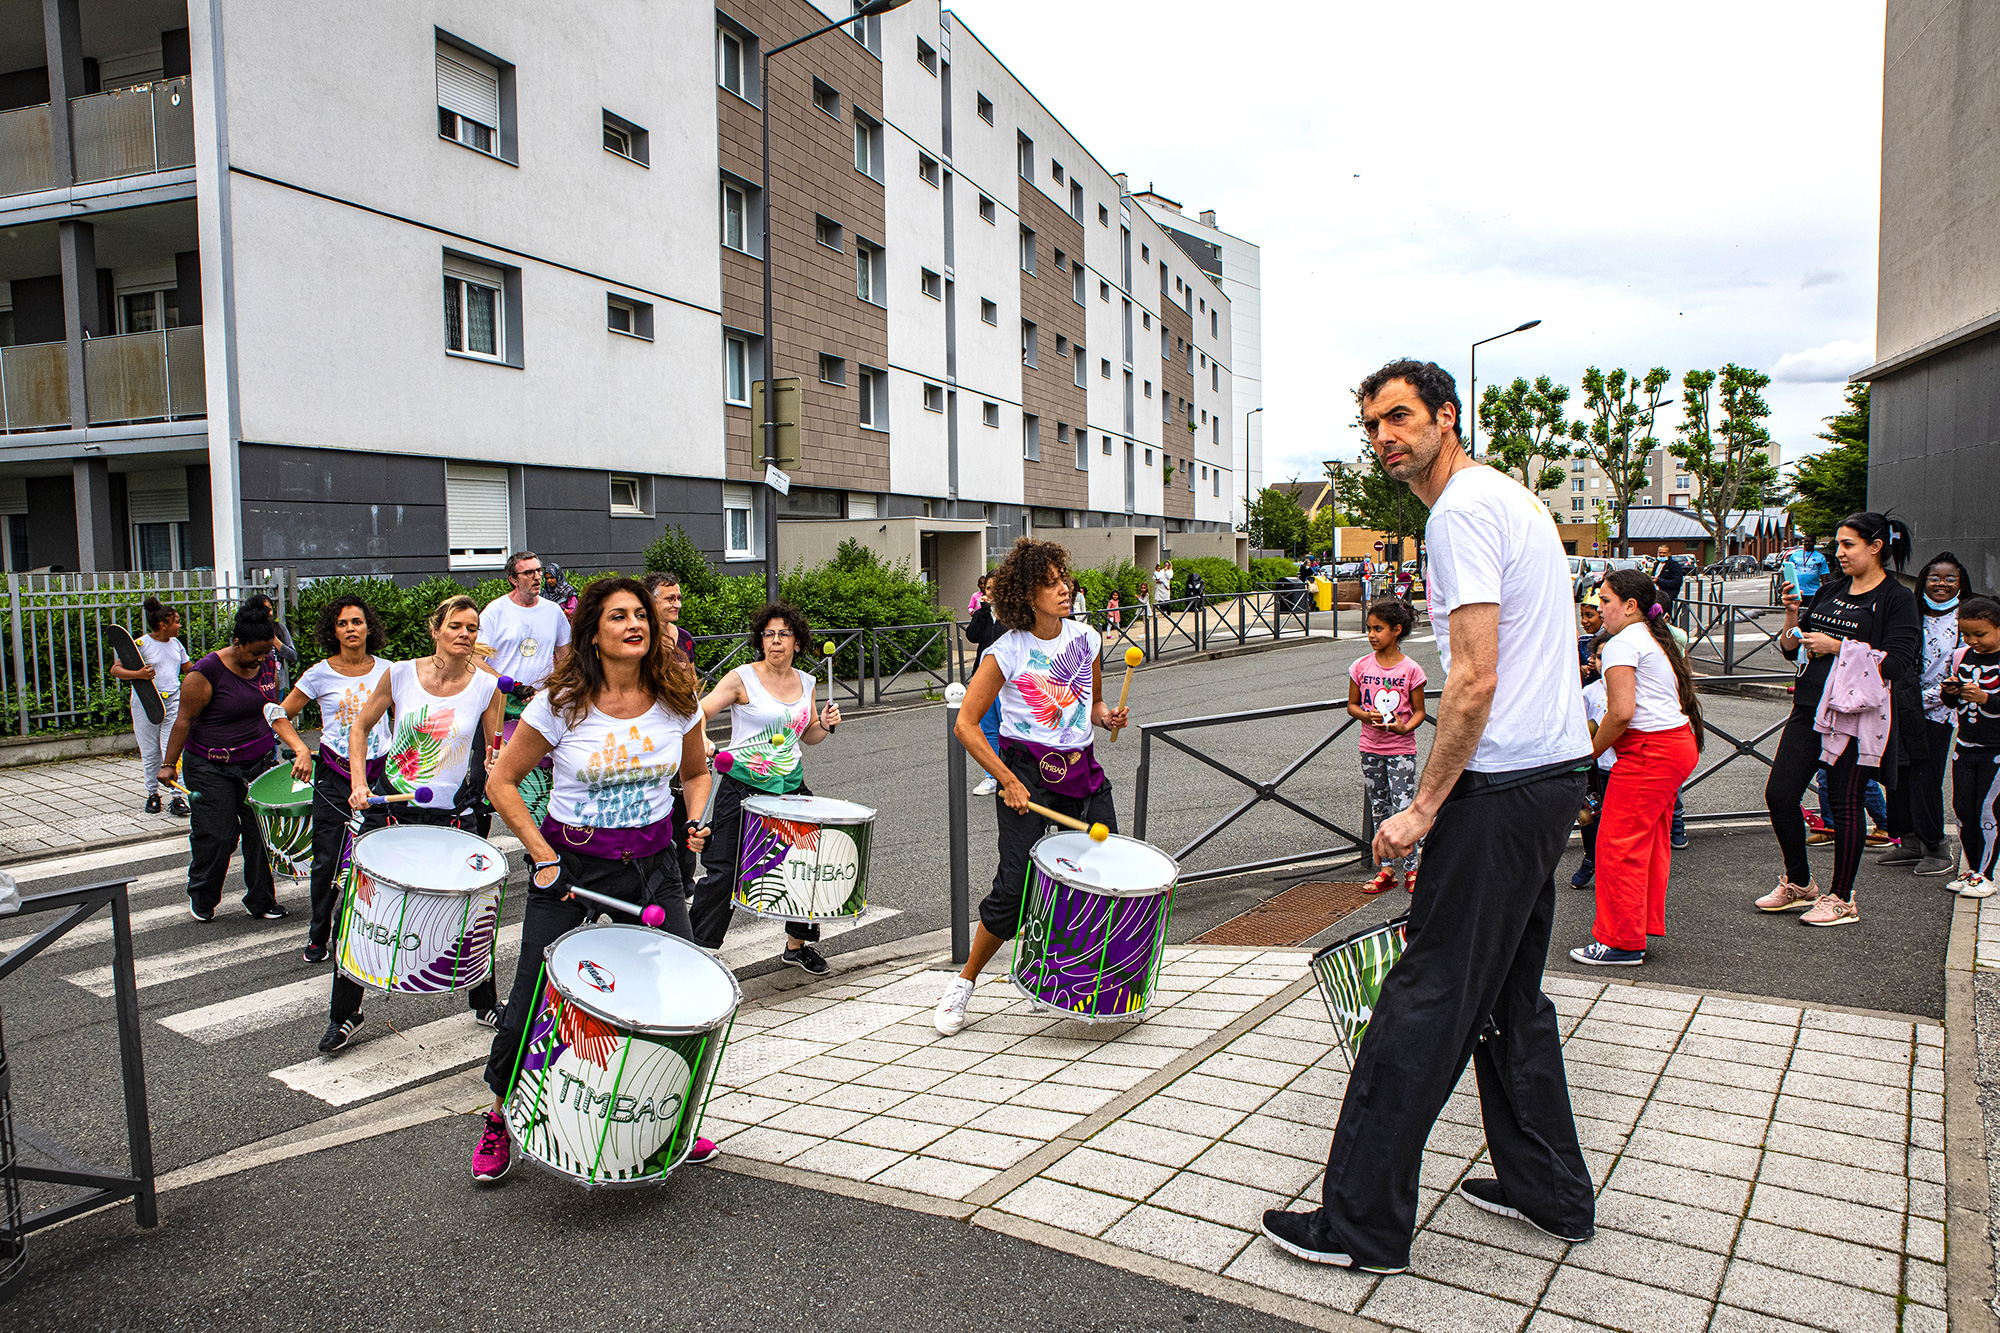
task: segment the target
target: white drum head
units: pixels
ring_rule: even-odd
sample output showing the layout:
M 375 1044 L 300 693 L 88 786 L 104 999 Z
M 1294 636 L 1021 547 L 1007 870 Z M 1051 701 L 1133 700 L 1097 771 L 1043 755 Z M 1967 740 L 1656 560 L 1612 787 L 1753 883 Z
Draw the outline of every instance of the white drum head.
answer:
M 352 856 L 356 870 L 372 879 L 419 892 L 470 893 L 504 880 L 509 870 L 506 856 L 486 840 L 466 831 L 442 826 L 398 825 L 369 831 L 355 840 Z
M 1054 879 L 1094 892 L 1112 896 L 1142 896 L 1160 893 L 1178 881 L 1178 866 L 1170 856 L 1149 843 L 1114 833 L 1102 844 L 1093 840 L 1085 832 L 1063 831 L 1043 837 L 1032 847 L 1031 858 L 1035 866 Z
M 742 800 L 742 807 L 759 815 L 815 825 L 852 825 L 872 822 L 876 816 L 876 810 L 858 804 L 830 798 L 804 795 L 761 795 Z
M 581 927 L 558 938 L 546 950 L 547 976 L 557 990 L 580 1006 L 628 1030 L 658 1033 L 687 1033 L 707 1030 L 726 1022 L 741 997 L 733 975 L 704 951 L 681 939 L 637 924 L 607 923 Z

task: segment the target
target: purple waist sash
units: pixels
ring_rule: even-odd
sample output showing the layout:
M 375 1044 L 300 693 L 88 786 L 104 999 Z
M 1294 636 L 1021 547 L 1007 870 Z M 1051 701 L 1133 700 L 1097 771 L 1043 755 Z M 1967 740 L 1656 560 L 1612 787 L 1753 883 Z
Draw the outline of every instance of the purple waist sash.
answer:
M 1050 792 L 1076 798 L 1088 797 L 1105 785 L 1106 778 L 1094 755 L 1094 745 L 1086 744 L 1079 748 L 1053 748 L 1016 737 L 1005 737 L 1002 742 L 1002 751 L 1012 748 L 1021 750 L 1034 764 L 1042 786 Z
M 540 831 L 556 850 L 567 850 L 595 858 L 610 860 L 630 860 L 654 856 L 674 846 L 674 820 L 670 817 L 639 828 L 581 828 L 565 824 L 551 817 L 544 818 Z
M 319 760 L 341 778 L 351 778 L 351 772 L 344 757 L 337 754 L 322 742 L 318 755 Z M 386 756 L 378 756 L 367 760 L 365 767 L 365 780 L 371 785 L 382 775 L 386 765 Z

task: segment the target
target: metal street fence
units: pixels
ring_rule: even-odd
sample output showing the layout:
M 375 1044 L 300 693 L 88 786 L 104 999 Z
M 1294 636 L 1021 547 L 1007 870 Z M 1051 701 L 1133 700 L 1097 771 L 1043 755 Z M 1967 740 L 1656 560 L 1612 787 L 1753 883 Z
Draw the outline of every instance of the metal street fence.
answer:
M 1255 643 L 1306 639 L 1310 634 L 1311 603 L 1283 589 L 1262 589 L 1244 593 L 1185 598 L 1122 609 L 1114 617 L 1106 611 L 1094 610 L 1070 617 L 1090 625 L 1103 635 L 1106 662 L 1119 662 L 1126 647 L 1139 647 L 1149 662 L 1172 656 L 1214 652 Z M 964 637 L 968 626 L 961 621 L 957 627 L 953 659 L 958 681 L 969 683 L 980 649 Z
M 1783 605 L 1750 605 L 1727 602 L 1724 582 L 1719 578 L 1689 579 L 1675 608 L 1675 622 L 1689 635 L 1688 658 L 1697 669 L 1709 668 L 1731 676 L 1743 671 L 1774 673 L 1791 669 L 1776 643 L 1784 612 Z
M 192 659 L 229 643 L 234 614 L 248 596 L 259 591 L 270 596 L 282 615 L 295 598 L 296 578 L 288 568 L 256 571 L 242 581 L 209 570 L 6 575 L 4 606 L 0 604 L 0 632 L 6 650 L 0 653 L 0 700 L 4 700 L 5 726 L 22 737 L 114 724 L 129 716 L 129 685 L 113 677 L 108 666 L 116 659 L 105 633 L 110 624 L 122 625 L 137 637 L 145 632 L 143 602 L 153 596 L 180 614 L 182 639 Z

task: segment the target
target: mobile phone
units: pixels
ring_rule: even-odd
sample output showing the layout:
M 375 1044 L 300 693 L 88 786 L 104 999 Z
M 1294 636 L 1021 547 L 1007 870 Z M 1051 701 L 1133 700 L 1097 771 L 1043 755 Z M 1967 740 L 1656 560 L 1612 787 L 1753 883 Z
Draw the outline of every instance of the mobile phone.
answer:
M 1783 581 L 1793 594 L 1799 594 L 1799 571 L 1793 566 L 1787 562 L 1780 564 L 1779 568 Z

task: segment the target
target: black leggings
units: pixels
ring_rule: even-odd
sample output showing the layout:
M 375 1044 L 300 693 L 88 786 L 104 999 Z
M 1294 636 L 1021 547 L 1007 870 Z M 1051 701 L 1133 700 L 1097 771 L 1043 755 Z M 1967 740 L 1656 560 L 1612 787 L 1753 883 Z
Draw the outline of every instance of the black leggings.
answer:
M 1820 755 L 1823 738 L 1815 729 L 1813 711 L 1795 709 L 1782 734 L 1765 792 L 1769 817 L 1783 855 L 1786 879 L 1799 887 L 1811 884 L 1805 825 L 1799 804 L 1822 762 Z M 1828 765 L 1828 796 L 1834 836 L 1834 868 L 1828 891 L 1840 899 L 1850 899 L 1869 828 L 1863 804 L 1866 781 L 1879 778 L 1881 770 L 1859 768 L 1855 743 L 1851 739 L 1835 763 Z
M 1928 847 L 1942 842 L 1945 836 L 1944 820 L 1943 781 L 1949 763 L 1952 738 L 1952 723 L 1940 723 L 1925 717 L 1920 724 L 1922 732 L 1922 752 L 1913 756 L 1897 785 L 1887 793 L 1888 831 L 1898 838 L 1912 833 Z

